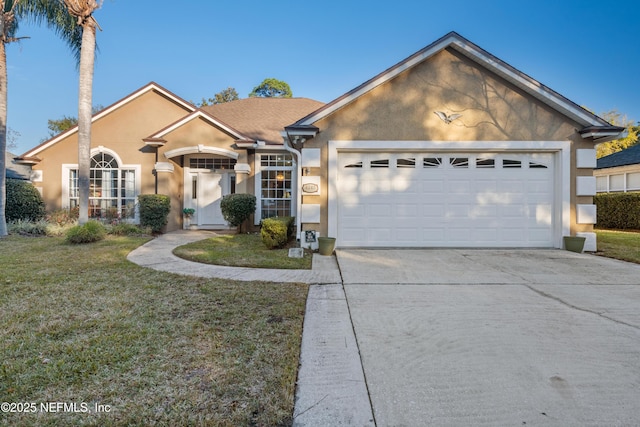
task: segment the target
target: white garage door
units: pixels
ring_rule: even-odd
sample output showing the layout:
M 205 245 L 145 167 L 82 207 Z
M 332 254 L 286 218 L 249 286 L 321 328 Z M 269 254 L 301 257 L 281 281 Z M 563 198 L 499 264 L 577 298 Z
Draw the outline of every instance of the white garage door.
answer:
M 338 246 L 346 247 L 554 247 L 554 155 L 550 153 L 476 154 L 460 153 L 348 153 L 341 152 L 338 157 Z

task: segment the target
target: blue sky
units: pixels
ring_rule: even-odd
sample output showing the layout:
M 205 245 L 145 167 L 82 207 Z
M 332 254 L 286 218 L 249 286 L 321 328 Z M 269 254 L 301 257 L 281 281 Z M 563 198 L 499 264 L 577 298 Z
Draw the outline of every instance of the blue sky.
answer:
M 181 3 L 158 0 L 106 0 L 95 15 L 103 30 L 97 34 L 99 48 L 94 77 L 94 105 L 108 106 L 152 80 L 187 100 L 199 101 L 229 86 L 235 87 L 242 99 L 267 76 L 288 82 L 295 96 L 313 98 L 327 103 L 451 31 L 455 31 L 491 53 L 577 103 L 599 113 L 615 109 L 635 121 L 640 121 L 640 32 L 637 25 L 640 3 L 634 0 L 615 1 L 571 0 L 459 0 L 455 1 L 405 0 L 388 1 L 332 0 L 309 2 L 283 0 L 263 1 L 242 0 L 185 2 L 194 5 L 186 9 Z M 8 47 L 9 95 L 8 126 L 21 134 L 13 151 L 19 154 L 36 145 L 48 135 L 47 120 L 77 115 L 78 71 L 68 48 L 49 30 L 22 24 L 19 35 L 31 37 Z

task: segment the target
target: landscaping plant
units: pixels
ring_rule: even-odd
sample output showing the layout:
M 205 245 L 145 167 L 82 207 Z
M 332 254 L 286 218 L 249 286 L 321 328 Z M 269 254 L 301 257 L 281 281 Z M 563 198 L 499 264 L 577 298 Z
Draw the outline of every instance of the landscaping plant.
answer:
M 168 222 L 168 215 L 170 211 L 170 196 L 153 194 L 138 195 L 140 215 L 140 225 L 143 227 L 150 227 L 154 233 L 159 233 Z
M 68 230 L 66 234 L 66 240 L 67 242 L 76 244 L 96 242 L 104 239 L 106 235 L 106 229 L 99 221 L 91 220 L 83 225 L 77 225 Z
M 232 226 L 240 227 L 251 215 L 255 213 L 256 207 L 256 196 L 248 194 L 239 193 L 235 194 L 230 194 L 223 197 L 220 206 L 224 219 Z
M 36 221 L 42 219 L 45 215 L 45 204 L 38 190 L 28 181 L 13 179 L 6 179 L 6 211 L 5 213 L 7 221 L 25 220 Z

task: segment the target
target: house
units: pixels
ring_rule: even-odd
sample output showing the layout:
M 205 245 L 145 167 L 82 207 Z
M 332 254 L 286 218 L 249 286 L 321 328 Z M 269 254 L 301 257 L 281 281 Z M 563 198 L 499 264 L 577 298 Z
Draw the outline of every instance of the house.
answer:
M 625 192 L 640 191 L 640 143 L 619 152 L 598 159 L 594 174 L 596 181 L 596 189 L 598 193 L 617 192 Z
M 11 179 L 25 180 L 29 181 L 32 177 L 31 176 L 32 172 L 30 166 L 22 164 L 16 162 L 17 155 L 7 151 L 6 154 L 6 167 L 5 174 L 6 178 Z
M 259 202 L 254 224 L 271 215 L 295 215 L 303 246 L 319 235 L 336 237 L 338 247 L 561 247 L 563 235 L 587 236 L 585 250 L 595 250 L 595 176 L 595 144 L 615 138 L 623 131 L 584 109 L 457 34 L 452 32 L 326 105 L 309 99 L 274 99 L 252 98 L 199 109 L 153 82 L 93 116 L 92 137 L 91 216 L 102 216 L 113 210 L 136 221 L 135 196 L 154 192 L 171 195 L 172 210 L 167 230 L 182 228 L 182 208 L 196 208 L 195 224 L 204 229 L 225 226 L 219 210 L 220 196 L 240 191 L 255 194 Z M 44 199 L 51 208 L 77 205 L 76 127 L 23 154 L 20 159 L 42 173 L 41 187 Z

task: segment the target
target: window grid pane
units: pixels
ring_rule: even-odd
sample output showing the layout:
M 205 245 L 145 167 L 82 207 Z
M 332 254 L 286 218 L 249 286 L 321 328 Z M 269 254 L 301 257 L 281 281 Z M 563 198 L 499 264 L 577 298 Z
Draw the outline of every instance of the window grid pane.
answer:
M 226 170 L 233 169 L 237 161 L 235 159 L 227 158 L 190 158 L 190 168 L 204 169 L 215 170 Z
M 118 169 L 118 163 L 112 155 L 100 153 L 91 158 L 89 205 L 89 218 L 112 220 L 128 218 L 134 218 L 135 214 L 136 194 L 136 178 L 134 169 Z M 70 207 L 79 206 L 78 169 L 69 170 L 69 201 Z
M 291 154 L 263 154 L 260 159 L 261 171 L 260 185 L 261 207 L 261 219 L 277 216 L 291 216 L 291 202 L 292 192 L 293 162 Z

